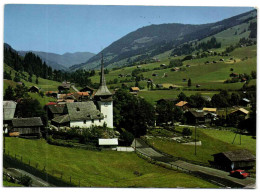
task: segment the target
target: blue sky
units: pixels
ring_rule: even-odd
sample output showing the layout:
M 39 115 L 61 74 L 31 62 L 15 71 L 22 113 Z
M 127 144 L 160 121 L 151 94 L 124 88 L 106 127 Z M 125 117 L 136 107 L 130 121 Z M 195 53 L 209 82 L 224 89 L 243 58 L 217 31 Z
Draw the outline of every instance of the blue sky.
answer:
M 76 5 L 10 5 L 5 5 L 4 22 L 4 42 L 9 43 L 15 50 L 28 50 L 52 52 L 62 54 L 68 52 L 80 52 L 87 51 L 97 53 L 116 40 L 133 31 L 141 27 L 153 24 L 171 23 L 200 24 L 215 22 L 227 18 L 252 10 L 254 8 L 246 7 L 169 7 L 147 6 L 98 6 Z

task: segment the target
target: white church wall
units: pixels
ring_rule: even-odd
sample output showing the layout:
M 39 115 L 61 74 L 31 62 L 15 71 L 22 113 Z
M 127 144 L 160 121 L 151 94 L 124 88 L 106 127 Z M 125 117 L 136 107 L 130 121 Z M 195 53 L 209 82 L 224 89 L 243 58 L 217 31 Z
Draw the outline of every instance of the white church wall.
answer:
M 104 120 L 109 128 L 113 128 L 113 102 L 100 102 L 99 100 L 98 105 L 99 103 L 99 107 L 104 116 Z

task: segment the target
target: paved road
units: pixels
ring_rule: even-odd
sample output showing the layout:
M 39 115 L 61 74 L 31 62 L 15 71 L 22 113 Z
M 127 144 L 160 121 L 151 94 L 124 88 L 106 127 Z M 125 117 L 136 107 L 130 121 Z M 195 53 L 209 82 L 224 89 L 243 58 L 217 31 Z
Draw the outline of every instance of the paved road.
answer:
M 73 84 L 71 87 L 75 92 L 79 92 L 79 91 Z
M 136 146 L 136 150 L 141 153 L 144 154 L 152 159 L 163 162 L 169 165 L 177 166 L 184 169 L 188 170 L 194 174 L 203 175 L 218 183 L 220 183 L 226 186 L 232 187 L 245 188 L 255 188 L 255 179 L 253 178 L 240 179 L 229 176 L 229 172 L 228 172 L 221 170 L 216 169 L 193 164 L 180 160 L 176 160 L 172 158 L 166 156 L 156 151 L 150 147 L 143 141 L 140 139 L 136 139 L 136 143 L 135 140 L 132 144 L 132 148 Z
M 23 175 L 27 175 L 31 177 L 32 179 L 32 187 L 47 187 L 54 186 L 50 184 L 40 178 L 33 175 L 23 170 L 14 168 L 9 168 L 5 169 L 4 167 L 3 171 L 10 174 L 11 176 L 16 178 L 19 177 Z

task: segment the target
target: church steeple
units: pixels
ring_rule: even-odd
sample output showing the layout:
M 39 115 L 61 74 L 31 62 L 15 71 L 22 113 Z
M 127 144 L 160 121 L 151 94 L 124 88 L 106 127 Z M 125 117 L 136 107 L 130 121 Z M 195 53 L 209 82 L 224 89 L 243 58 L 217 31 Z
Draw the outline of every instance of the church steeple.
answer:
M 108 89 L 106 85 L 106 82 L 104 74 L 104 68 L 103 57 L 103 53 L 101 53 L 101 70 L 100 83 L 99 88 L 96 93 L 95 96 L 111 96 L 112 94 Z

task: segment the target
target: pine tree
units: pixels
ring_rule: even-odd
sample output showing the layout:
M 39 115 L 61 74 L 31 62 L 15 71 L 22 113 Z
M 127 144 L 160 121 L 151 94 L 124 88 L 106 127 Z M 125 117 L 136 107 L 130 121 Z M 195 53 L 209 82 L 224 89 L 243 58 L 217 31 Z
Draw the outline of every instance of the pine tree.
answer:
M 4 99 L 5 100 L 15 100 L 14 92 L 11 86 L 8 86 L 8 87 L 5 92 Z
M 189 77 L 188 83 L 188 87 L 191 87 L 191 79 Z

